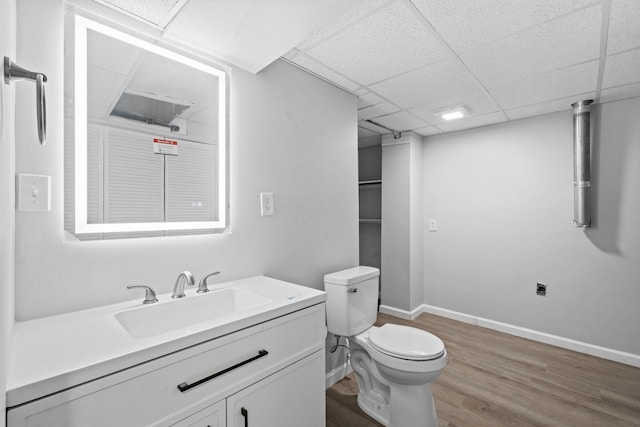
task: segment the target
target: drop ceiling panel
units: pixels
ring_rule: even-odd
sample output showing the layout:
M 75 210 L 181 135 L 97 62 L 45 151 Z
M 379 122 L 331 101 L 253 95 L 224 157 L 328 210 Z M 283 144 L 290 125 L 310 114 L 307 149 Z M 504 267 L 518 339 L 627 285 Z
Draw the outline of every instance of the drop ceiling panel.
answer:
M 503 109 L 512 109 L 521 106 L 544 102 L 596 90 L 598 73 L 598 60 L 539 75 L 512 82 L 490 89 L 490 93 Z
M 371 89 L 391 101 L 404 108 L 410 108 L 438 101 L 461 94 L 473 92 L 479 89 L 479 87 L 467 70 L 456 58 L 444 60 L 439 62 L 371 86 Z
M 461 57 L 470 70 L 488 87 L 493 87 L 528 76 L 537 74 L 598 58 L 600 54 L 601 5 L 594 6 L 533 27 L 514 35 L 497 41 L 465 53 Z
M 607 55 L 638 47 L 640 47 L 640 1 L 636 0 L 612 0 L 611 5 L 609 27 L 607 49 Z
M 401 111 L 393 114 L 375 118 L 375 122 L 393 130 L 402 131 L 409 130 L 417 128 L 424 127 L 429 124 L 405 111 Z
M 365 0 L 358 3 L 344 14 L 331 21 L 329 24 L 319 29 L 297 46 L 298 49 L 303 50 L 307 49 L 361 19 L 395 0 Z
M 378 134 L 386 134 L 390 133 L 390 131 L 384 128 L 368 122 L 365 120 L 363 120 L 358 122 L 358 126 L 363 128 L 377 133 Z
M 531 105 L 516 108 L 505 111 L 509 118 L 513 120 L 561 111 L 567 111 L 572 110 L 571 105 L 577 101 L 584 100 L 595 99 L 595 92 L 591 92 L 587 93 L 581 94 L 569 97 Z
M 634 84 L 628 85 L 607 89 L 602 90 L 600 97 L 600 102 L 607 102 L 624 99 L 635 97 L 640 97 L 640 83 L 636 83 Z
M 374 93 L 369 92 L 358 96 L 358 107 L 359 109 L 374 105 L 380 104 L 380 103 L 384 102 L 384 99 Z
M 499 109 L 494 101 L 482 91 L 477 90 L 475 91 L 447 98 L 417 107 L 410 110 L 413 114 L 431 124 L 437 124 L 444 121 L 437 112 L 444 109 L 461 105 L 466 106 L 472 116 L 478 115 L 482 115 L 498 111 Z
M 369 137 L 379 135 L 378 133 L 359 126 L 358 129 L 358 139 L 366 138 Z
M 524 1 L 500 0 L 485 1 L 471 0 L 447 1 L 421 0 L 412 0 L 412 2 L 454 50 L 459 52 L 470 49 L 557 17 L 592 3 L 594 0 L 546 0 Z
M 426 27 L 422 21 L 401 1 L 397 1 L 310 49 L 307 53 L 324 64 L 362 84 L 370 84 L 434 62 L 451 54 Z
M 435 135 L 443 132 L 435 126 L 426 126 L 428 127 L 418 128 L 413 130 L 413 132 L 417 133 L 418 135 L 425 136 Z
M 606 57 L 602 85 L 603 88 L 608 88 L 625 85 L 633 83 L 640 82 L 640 49 L 633 50 Z
M 360 85 L 330 69 L 322 64 L 309 57 L 302 53 L 301 53 L 288 60 L 293 63 L 337 85 L 350 91 L 352 91 L 360 87 Z
M 125 10 L 132 15 L 149 22 L 159 27 L 163 27 L 171 20 L 184 4 L 188 0 L 96 0 L 106 5 Z
M 255 73 L 271 63 L 303 40 L 314 31 L 325 25 L 355 5 L 358 0 L 329 0 L 321 2 L 314 0 L 285 0 L 263 1 L 241 0 L 189 0 L 179 13 L 167 27 L 164 37 L 185 44 Z
M 499 112 L 491 113 L 486 115 L 476 116 L 458 120 L 454 120 L 440 124 L 438 128 L 446 132 L 462 130 L 482 126 L 498 123 L 505 121 L 505 116 Z
M 397 111 L 401 110 L 398 107 L 388 102 L 385 102 L 358 110 L 358 120 L 367 120 L 397 112 Z

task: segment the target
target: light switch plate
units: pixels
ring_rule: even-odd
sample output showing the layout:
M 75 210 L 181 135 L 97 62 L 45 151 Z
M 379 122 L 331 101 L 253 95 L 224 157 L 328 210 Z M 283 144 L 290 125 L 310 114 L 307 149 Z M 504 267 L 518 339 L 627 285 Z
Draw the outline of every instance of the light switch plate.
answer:
M 17 195 L 18 201 L 18 210 L 28 212 L 43 212 L 50 211 L 51 207 L 50 204 L 51 182 L 50 176 L 29 174 L 18 174 L 18 181 Z
M 269 192 L 260 192 L 261 210 L 261 216 L 271 216 L 275 214 L 274 197 L 273 193 Z

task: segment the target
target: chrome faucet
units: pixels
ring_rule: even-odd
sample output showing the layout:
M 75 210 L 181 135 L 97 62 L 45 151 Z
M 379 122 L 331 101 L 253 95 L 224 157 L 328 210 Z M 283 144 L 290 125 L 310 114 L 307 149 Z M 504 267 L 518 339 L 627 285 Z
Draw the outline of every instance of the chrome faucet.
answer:
M 199 281 L 197 293 L 204 293 L 209 292 L 209 290 L 206 282 L 209 277 L 220 274 L 220 270 L 215 272 L 209 273 L 207 274 Z
M 188 271 L 184 271 L 178 275 L 177 279 L 174 285 L 173 291 L 172 298 L 181 298 L 185 297 L 184 288 L 185 290 L 185 282 L 187 286 L 195 286 L 195 280 L 192 274 Z
M 143 304 L 149 304 L 157 302 L 158 300 L 156 296 L 155 292 L 151 287 L 144 285 L 137 285 L 131 284 L 133 285 L 127 285 L 127 289 L 129 289 L 140 288 L 145 290 L 145 298 L 143 302 Z

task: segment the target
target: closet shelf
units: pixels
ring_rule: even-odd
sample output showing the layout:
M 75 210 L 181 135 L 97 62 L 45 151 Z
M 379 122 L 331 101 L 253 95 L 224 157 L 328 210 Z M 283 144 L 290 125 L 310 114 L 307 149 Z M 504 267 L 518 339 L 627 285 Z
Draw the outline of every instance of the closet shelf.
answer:
M 367 180 L 363 181 L 359 181 L 359 185 L 362 186 L 374 185 L 378 185 L 382 184 L 382 180 Z

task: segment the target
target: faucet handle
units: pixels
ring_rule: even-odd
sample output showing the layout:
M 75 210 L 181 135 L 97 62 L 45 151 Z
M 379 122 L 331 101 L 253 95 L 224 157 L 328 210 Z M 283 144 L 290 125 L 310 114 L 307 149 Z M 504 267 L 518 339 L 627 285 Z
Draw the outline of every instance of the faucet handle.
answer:
M 207 274 L 199 281 L 197 293 L 204 293 L 209 292 L 209 290 L 206 282 L 209 277 L 220 274 L 220 271 L 216 271 Z
M 140 288 L 145 289 L 145 298 L 143 302 L 143 304 L 149 304 L 153 303 L 158 302 L 155 292 L 151 287 L 144 285 L 137 285 L 133 284 L 131 285 L 127 285 L 127 289 L 129 289 Z

